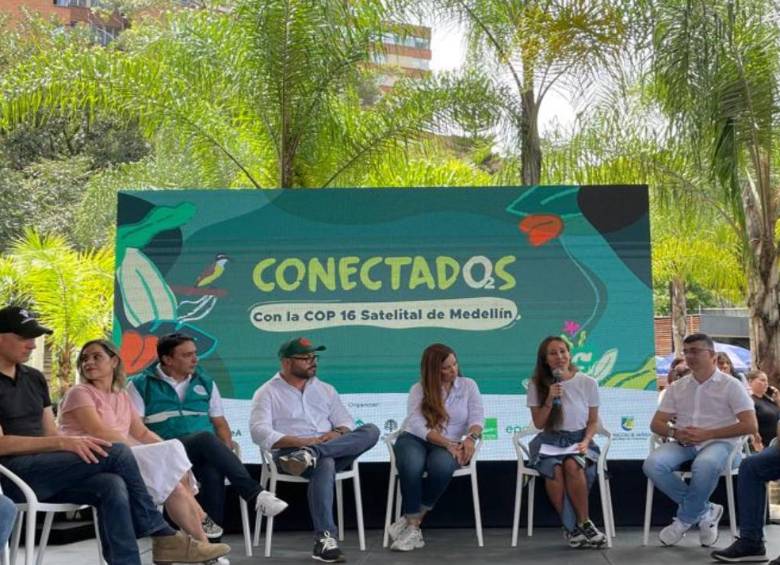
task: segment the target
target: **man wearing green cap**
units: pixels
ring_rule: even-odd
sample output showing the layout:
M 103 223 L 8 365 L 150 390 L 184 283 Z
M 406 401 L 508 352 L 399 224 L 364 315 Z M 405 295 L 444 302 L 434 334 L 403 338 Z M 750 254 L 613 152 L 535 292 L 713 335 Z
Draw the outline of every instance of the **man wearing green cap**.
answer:
M 344 407 L 334 387 L 316 378 L 318 352 L 325 350 L 325 346 L 315 346 L 308 338 L 298 337 L 282 344 L 279 350 L 280 371 L 256 391 L 253 397 L 250 419 L 250 429 L 253 441 L 266 450 L 271 451 L 282 469 L 291 474 L 304 476 L 309 479 L 308 496 L 310 512 L 315 532 L 315 542 L 312 557 L 325 562 L 344 562 L 344 557 L 331 533 L 335 531 L 333 516 L 333 493 L 336 473 L 349 467 L 356 457 L 373 447 L 379 439 L 380 431 L 374 424 L 366 424 L 355 429 L 353 419 Z

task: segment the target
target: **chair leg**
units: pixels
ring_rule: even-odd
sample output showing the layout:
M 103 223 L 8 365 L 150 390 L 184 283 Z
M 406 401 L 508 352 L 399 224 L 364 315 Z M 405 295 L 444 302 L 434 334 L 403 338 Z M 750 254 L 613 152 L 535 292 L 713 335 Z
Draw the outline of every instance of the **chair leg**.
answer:
M 383 538 L 383 547 L 388 547 L 389 539 L 389 529 L 391 522 L 393 507 L 396 476 L 395 468 L 391 468 L 388 486 L 387 501 L 386 505 L 385 522 Z
M 396 488 L 395 516 L 394 519 L 396 522 L 400 518 L 401 514 L 402 502 L 402 498 L 400 488 L 400 481 L 397 481 Z
M 608 500 L 606 483 L 606 479 L 604 475 L 600 473 L 598 477 L 599 485 L 599 492 L 603 518 L 605 534 L 608 548 L 612 548 L 612 532 L 610 514 L 611 514 L 611 510 L 608 504 Z
M 270 557 L 271 553 L 271 549 L 273 529 L 274 517 L 271 516 L 266 518 L 266 531 L 265 550 L 264 557 Z M 276 481 L 273 477 L 270 482 L 270 486 L 269 491 L 276 495 Z
M 729 512 L 730 528 L 731 533 L 734 538 L 738 537 L 738 532 L 735 508 L 733 476 L 730 472 L 725 476 L 726 486 L 728 510 Z
M 19 547 L 20 545 L 21 532 L 23 519 L 25 512 L 20 510 L 17 515 L 10 546 L 10 565 L 15 565 Z
M 361 486 L 357 466 L 355 468 L 355 474 L 353 481 L 354 496 L 356 507 L 356 516 L 359 540 L 359 546 L 361 551 L 365 551 L 366 546 L 365 543 L 365 535 L 363 515 Z
M 250 530 L 249 514 L 247 501 L 240 497 L 239 496 L 240 509 L 245 550 L 245 554 L 248 558 L 253 556 L 252 545 L 252 534 Z
M 654 484 L 648 478 L 647 485 L 645 512 L 643 530 L 643 545 L 647 546 L 649 542 L 649 535 L 653 501 L 654 489 Z
M 527 536 L 530 537 L 533 535 L 534 505 L 535 503 L 535 485 L 536 477 L 532 476 L 528 484 L 528 513 Z
M 607 476 L 606 483 L 607 497 L 610 514 L 611 534 L 614 539 L 616 536 L 616 530 L 614 514 L 614 508 L 611 495 L 611 484 L 609 479 Z
M 102 548 L 102 544 L 100 535 L 98 515 L 97 508 L 93 506 L 91 508 L 93 520 L 93 524 L 95 532 L 98 556 L 98 561 L 99 565 L 105 565 L 105 561 L 103 555 Z
M 343 498 L 343 481 L 337 480 L 335 483 L 336 494 L 337 512 L 338 526 L 337 524 L 338 532 L 338 537 L 339 541 L 344 541 L 344 521 Z
M 43 557 L 47 546 L 50 533 L 54 516 L 54 512 L 46 512 L 44 517 L 43 528 L 36 556 L 36 565 L 43 565 Z
M 472 467 L 472 471 L 470 477 L 473 501 L 475 520 L 475 524 L 478 544 L 479 548 L 484 546 L 482 525 L 480 505 L 476 471 L 475 467 Z
M 34 561 L 35 549 L 36 516 L 37 512 L 32 510 L 27 512 L 27 517 L 25 526 L 25 565 L 33 565 Z
M 523 476 L 518 465 L 516 485 L 512 533 L 511 544 L 512 548 L 517 546 L 519 530 L 519 521 L 522 502 L 523 480 Z

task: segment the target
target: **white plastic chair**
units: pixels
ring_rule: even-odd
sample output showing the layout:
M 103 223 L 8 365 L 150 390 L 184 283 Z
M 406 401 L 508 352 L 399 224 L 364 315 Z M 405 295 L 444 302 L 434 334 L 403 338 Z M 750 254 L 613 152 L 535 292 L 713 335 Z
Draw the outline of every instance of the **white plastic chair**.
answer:
M 359 543 L 360 550 L 365 552 L 365 535 L 362 504 L 362 497 L 359 474 L 358 459 L 356 458 L 348 469 L 336 473 L 335 482 L 337 509 L 338 540 L 343 541 L 344 537 L 344 521 L 342 480 L 352 479 L 354 492 Z M 275 495 L 277 482 L 300 483 L 309 483 L 308 479 L 280 472 L 270 452 L 261 448 L 261 486 Z M 266 524 L 265 557 L 270 557 L 274 521 L 274 517 L 269 517 Z M 260 512 L 257 512 L 254 534 L 254 546 L 259 546 L 259 537 L 263 516 Z
M 539 433 L 538 429 L 533 426 L 529 426 L 515 433 L 513 437 L 513 443 L 517 456 L 517 472 L 512 537 L 511 547 L 517 547 L 520 515 L 523 495 L 524 482 L 528 482 L 527 533 L 528 538 L 533 535 L 533 521 L 535 498 L 535 485 L 537 477 L 541 477 L 539 472 L 526 466 L 526 460 L 531 456 L 526 442 Z M 602 512 L 604 519 L 604 531 L 607 542 L 607 547 L 612 548 L 612 540 L 616 535 L 610 485 L 608 474 L 607 459 L 612 437 L 612 433 L 600 424 L 595 436 L 605 438 L 600 445 L 600 453 L 597 463 L 597 480 L 599 487 Z
M 744 457 L 749 456 L 748 437 L 744 435 L 730 452 L 726 466 L 720 476 L 725 478 L 730 526 L 731 533 L 734 537 L 738 536 L 734 490 L 733 477 L 738 475 L 738 467 L 734 467 L 734 460 L 741 451 Z M 654 492 L 654 484 L 648 477 L 647 484 L 643 539 L 643 546 L 648 544 Z M 664 443 L 664 439 L 653 433 L 650 438 L 650 451 L 657 449 Z M 692 471 L 676 471 L 683 480 L 690 479 L 692 475 Z
M 391 516 L 393 507 L 394 493 L 395 495 L 395 520 L 400 519 L 401 509 L 401 494 L 395 455 L 393 447 L 397 438 L 403 430 L 403 426 L 397 431 L 384 437 L 390 457 L 390 472 L 383 542 L 383 547 L 387 547 L 389 542 L 389 528 L 391 524 Z M 479 548 L 484 546 L 477 477 L 477 467 L 476 463 L 479 450 L 482 442 L 478 441 L 476 445 L 474 454 L 469 464 L 453 471 L 453 478 L 466 476 L 470 478 L 474 511 L 476 533 Z
M 21 537 L 22 520 L 26 513 L 25 530 L 25 565 L 33 565 L 33 560 L 35 555 L 35 565 L 43 565 L 44 555 L 52 525 L 54 513 L 76 511 L 88 508 L 90 506 L 65 503 L 52 503 L 40 502 L 32 489 L 17 475 L 0 464 L 0 473 L 16 485 L 25 497 L 26 503 L 16 503 L 18 512 L 10 546 L 10 565 L 15 564 Z M 98 564 L 103 565 L 102 549 L 99 536 L 97 510 L 92 507 L 98 554 Z M 43 528 L 36 556 L 35 547 L 36 519 L 39 512 L 45 513 Z

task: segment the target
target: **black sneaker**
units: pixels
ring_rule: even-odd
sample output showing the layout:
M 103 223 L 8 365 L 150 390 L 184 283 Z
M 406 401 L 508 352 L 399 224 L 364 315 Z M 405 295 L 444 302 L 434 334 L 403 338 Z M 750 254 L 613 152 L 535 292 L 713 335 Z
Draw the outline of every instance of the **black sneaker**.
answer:
M 318 560 L 329 563 L 340 562 L 347 561 L 339 548 L 336 539 L 331 537 L 330 533 L 326 531 L 322 535 L 315 543 L 313 549 L 312 558 Z
M 763 562 L 767 560 L 764 542 L 749 540 L 742 538 L 737 538 L 729 547 L 719 550 L 711 552 L 710 556 L 716 560 L 724 562 Z

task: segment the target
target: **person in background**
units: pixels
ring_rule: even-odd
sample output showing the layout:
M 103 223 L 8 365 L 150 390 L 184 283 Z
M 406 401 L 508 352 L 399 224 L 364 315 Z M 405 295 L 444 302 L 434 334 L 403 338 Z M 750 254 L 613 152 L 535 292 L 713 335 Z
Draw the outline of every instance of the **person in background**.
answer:
M 527 405 L 530 409 L 534 426 L 542 430 L 529 444 L 530 457 L 529 465 L 545 477 L 545 487 L 551 503 L 561 517 L 569 545 L 575 548 L 604 545 L 606 536 L 597 529 L 589 517 L 588 497 L 589 489 L 588 471 L 595 477 L 595 467 L 599 454 L 599 448 L 593 440 L 599 425 L 599 394 L 596 380 L 579 371 L 572 363 L 568 344 L 559 337 L 551 336 L 544 339 L 539 346 L 534 370 L 527 392 Z M 572 449 L 570 453 L 558 455 L 545 454 L 545 446 Z M 577 518 L 575 524 L 567 524 L 565 508 L 569 502 Z
M 717 352 L 717 366 L 720 371 L 737 379 L 745 386 L 746 390 L 750 393 L 750 388 L 747 380 L 743 374 L 736 371 L 729 355 L 724 352 Z
M 666 378 L 666 384 L 660 391 L 659 389 L 658 404 L 660 405 L 667 389 L 677 380 L 690 373 L 690 369 L 685 362 L 684 358 L 678 357 L 672 360 L 669 371 Z
M 483 429 L 484 411 L 478 387 L 475 381 L 460 374 L 455 352 L 448 346 L 436 343 L 427 347 L 422 354 L 419 381 L 412 386 L 407 400 L 407 418 L 394 447 L 402 498 L 402 517 L 390 526 L 389 535 L 394 540 L 391 549 L 397 551 L 409 551 L 425 546 L 420 526 L 424 518 L 447 488 L 454 471 L 471 461 Z
M 769 386 L 767 375 L 761 370 L 752 370 L 746 375 L 751 389 L 751 397 L 754 403 L 758 422 L 758 433 L 753 435 L 751 439 L 751 444 L 754 451 L 762 451 L 777 435 L 777 428 L 780 417 L 780 394 L 775 387 Z

